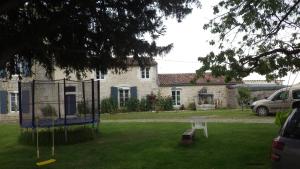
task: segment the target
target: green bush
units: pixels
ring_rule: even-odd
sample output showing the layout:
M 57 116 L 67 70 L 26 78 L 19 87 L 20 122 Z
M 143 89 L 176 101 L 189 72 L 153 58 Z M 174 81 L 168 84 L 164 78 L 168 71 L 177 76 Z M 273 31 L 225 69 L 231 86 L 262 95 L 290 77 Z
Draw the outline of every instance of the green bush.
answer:
M 241 87 L 239 88 L 238 89 L 238 95 L 239 93 L 238 99 L 239 103 L 242 108 L 242 112 L 243 111 L 245 106 L 247 106 L 250 100 L 251 96 L 251 90 L 250 92 L 249 88 L 245 87 Z
M 173 105 L 172 98 L 170 97 L 163 97 L 161 96 L 157 98 L 156 102 L 156 106 L 155 106 L 157 111 L 166 111 L 173 110 Z
M 137 99 L 135 98 L 131 98 L 126 102 L 125 106 L 127 111 L 130 112 L 139 111 L 140 103 L 141 102 Z
M 101 103 L 101 113 L 116 113 L 118 109 L 118 106 L 117 101 L 116 103 L 113 99 L 109 98 L 106 98 L 102 100 Z
M 55 108 L 49 104 L 45 105 L 47 106 L 41 108 L 41 113 L 42 111 L 43 116 L 48 117 L 52 117 L 52 116 L 56 117 L 57 116 Z
M 139 109 L 141 111 L 150 111 L 151 109 L 151 103 L 147 100 L 148 99 L 142 98 L 140 102 Z
M 77 108 L 79 115 L 91 114 L 91 110 L 87 103 L 85 105 L 83 101 L 81 101 L 77 104 Z
M 148 95 L 147 94 L 147 99 L 146 100 L 148 105 L 150 109 L 150 110 L 154 110 L 156 106 L 157 98 L 158 97 L 154 94 L 152 93 Z
M 281 127 L 283 126 L 289 115 L 292 110 L 288 110 L 290 111 L 278 112 L 276 113 L 275 124 Z
M 196 110 L 196 106 L 195 102 L 191 102 L 190 104 L 189 102 L 188 109 L 189 110 Z
M 179 108 L 179 110 L 185 110 L 185 106 L 182 104 Z

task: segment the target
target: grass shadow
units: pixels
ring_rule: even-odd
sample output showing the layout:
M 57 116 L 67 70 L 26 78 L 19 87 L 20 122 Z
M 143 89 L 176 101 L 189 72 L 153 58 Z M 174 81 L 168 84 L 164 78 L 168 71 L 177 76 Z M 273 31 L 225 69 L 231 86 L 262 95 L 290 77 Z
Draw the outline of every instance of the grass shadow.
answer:
M 77 127 L 71 126 L 73 127 L 68 127 L 67 132 L 67 142 L 65 139 L 65 132 L 64 128 L 55 128 L 54 131 L 54 135 L 55 145 L 65 145 L 81 143 L 90 141 L 96 138 L 96 137 L 100 135 L 93 128 L 89 127 Z M 36 138 L 37 134 L 34 130 L 27 130 L 22 132 L 19 136 L 18 141 L 20 144 L 27 145 L 36 145 L 37 137 Z M 46 129 L 39 129 L 38 138 L 39 136 L 39 145 L 42 146 L 51 146 L 52 144 L 52 128 Z

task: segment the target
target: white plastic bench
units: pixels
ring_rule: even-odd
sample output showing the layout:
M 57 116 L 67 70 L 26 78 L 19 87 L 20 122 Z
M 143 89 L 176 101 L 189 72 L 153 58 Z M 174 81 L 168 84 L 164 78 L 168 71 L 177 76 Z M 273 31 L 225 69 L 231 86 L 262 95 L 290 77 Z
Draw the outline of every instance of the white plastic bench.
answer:
M 204 133 L 204 135 L 208 138 L 207 122 L 205 117 L 192 117 L 191 119 L 192 129 L 203 129 Z

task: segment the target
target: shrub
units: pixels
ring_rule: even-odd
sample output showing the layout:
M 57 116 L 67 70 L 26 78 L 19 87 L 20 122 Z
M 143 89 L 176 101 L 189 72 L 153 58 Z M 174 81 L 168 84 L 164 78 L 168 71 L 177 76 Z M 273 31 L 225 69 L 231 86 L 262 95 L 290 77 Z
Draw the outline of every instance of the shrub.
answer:
M 45 105 L 47 106 L 41 108 L 41 113 L 42 111 L 43 116 L 48 117 L 52 117 L 52 116 L 56 117 L 57 116 L 55 108 L 49 104 Z
M 77 108 L 79 115 L 90 114 L 91 114 L 91 110 L 87 103 L 85 105 L 83 101 L 81 101 L 77 104 Z
M 147 99 L 146 100 L 148 105 L 150 109 L 150 110 L 154 110 L 155 108 L 155 104 L 156 106 L 157 99 L 156 94 L 155 96 L 152 92 L 150 95 L 147 95 Z
M 179 110 L 185 110 L 185 106 L 182 104 L 179 108 Z
M 110 98 L 106 98 L 102 100 L 101 103 L 101 113 L 116 113 L 118 109 L 118 104 L 112 99 Z
M 164 97 L 160 96 L 156 101 L 156 106 L 155 106 L 157 111 L 166 111 L 173 110 L 173 105 L 172 98 L 170 97 Z
M 276 113 L 275 124 L 281 127 L 283 126 L 289 115 L 291 111 L 290 109 L 289 111 L 279 112 Z
M 248 104 L 250 100 L 251 96 L 251 90 L 250 92 L 249 88 L 245 87 L 241 87 L 237 89 L 239 90 L 238 91 L 239 97 L 238 96 L 239 103 L 242 107 L 242 111 L 244 110 L 244 106 Z
M 142 98 L 140 102 L 139 109 L 141 111 L 150 111 L 151 109 L 151 103 L 147 100 L 148 99 Z
M 125 105 L 126 109 L 128 112 L 139 111 L 139 109 L 140 103 L 138 99 L 134 98 L 130 98 L 126 103 Z
M 192 102 L 188 104 L 188 110 L 196 110 L 196 106 L 195 102 Z

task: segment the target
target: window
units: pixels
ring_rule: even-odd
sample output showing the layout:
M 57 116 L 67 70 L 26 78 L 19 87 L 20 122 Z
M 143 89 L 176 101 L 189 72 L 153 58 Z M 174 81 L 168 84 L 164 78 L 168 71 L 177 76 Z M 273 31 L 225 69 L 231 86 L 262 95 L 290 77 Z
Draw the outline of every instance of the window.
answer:
M 172 93 L 172 99 L 173 105 L 181 105 L 180 102 L 180 91 L 178 90 L 173 90 Z
M 97 70 L 99 71 L 96 71 L 96 79 L 102 79 L 102 80 L 106 78 L 104 77 L 108 74 L 101 71 Z
M 293 99 L 300 99 L 300 90 L 295 90 L 291 93 L 293 94 Z
M 14 77 L 19 77 L 19 75 L 23 77 L 29 77 L 31 76 L 31 72 L 30 68 L 31 69 L 30 65 L 26 62 L 22 62 L 20 63 L 16 63 L 15 67 L 14 68 L 14 74 L 11 75 Z M 0 70 L 0 78 L 6 78 L 7 76 L 7 72 L 5 68 L 1 69 Z
M 19 111 L 18 108 L 19 108 L 18 105 L 18 93 L 16 92 L 11 92 L 10 95 L 10 112 L 18 112 Z
M 294 139 L 298 139 L 299 141 L 300 137 L 300 116 L 299 114 L 300 112 L 296 112 L 298 111 L 298 109 L 294 110 L 297 111 L 292 113 L 294 114 L 289 120 L 288 118 L 288 122 L 285 129 L 284 130 L 284 137 L 292 138 Z
M 129 89 L 119 89 L 119 101 L 120 107 L 124 107 L 129 99 Z
M 287 99 L 288 95 L 288 91 L 283 91 L 279 93 L 273 98 L 273 101 L 278 100 L 283 100 Z
M 149 79 L 150 77 L 150 68 L 148 67 L 146 68 L 141 68 L 141 78 L 144 79 Z

